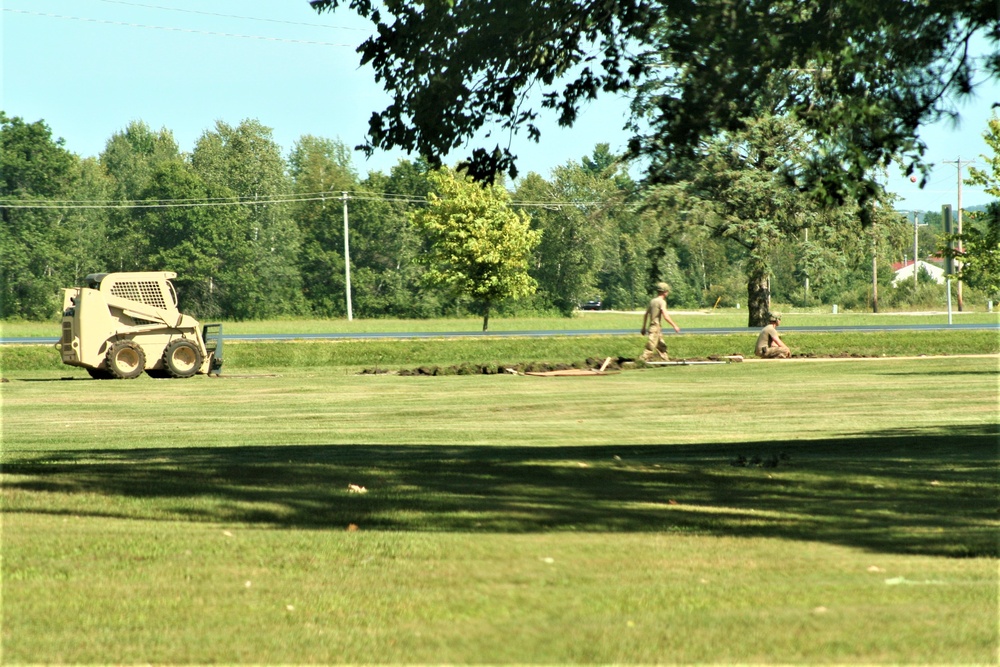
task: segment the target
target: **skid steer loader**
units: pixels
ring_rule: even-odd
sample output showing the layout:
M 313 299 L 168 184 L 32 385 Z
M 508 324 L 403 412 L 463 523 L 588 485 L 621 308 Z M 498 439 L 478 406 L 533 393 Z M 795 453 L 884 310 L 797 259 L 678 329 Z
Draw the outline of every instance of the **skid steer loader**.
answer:
M 179 313 L 176 292 L 170 281 L 178 275 L 172 271 L 89 274 L 84 279 L 84 286 L 64 289 L 61 341 L 55 346 L 60 350 L 63 363 L 84 368 L 95 379 L 133 379 L 145 372 L 152 377 L 184 378 L 199 374 L 220 374 L 222 364 L 222 324 L 207 324 L 203 327 L 193 317 Z

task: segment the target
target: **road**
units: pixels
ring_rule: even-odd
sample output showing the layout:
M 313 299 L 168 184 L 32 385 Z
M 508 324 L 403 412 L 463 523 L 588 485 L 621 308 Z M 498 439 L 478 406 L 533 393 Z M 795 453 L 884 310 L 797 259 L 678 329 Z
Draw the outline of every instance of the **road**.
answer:
M 637 329 L 595 329 L 591 330 L 533 330 L 511 331 L 405 332 L 349 333 L 283 334 L 225 334 L 225 340 L 234 341 L 332 340 L 464 338 L 546 337 L 559 336 L 640 336 Z M 852 333 L 910 331 L 994 331 L 1000 334 L 1000 324 L 925 324 L 921 325 L 877 325 L 796 327 L 792 326 L 781 326 L 782 333 Z M 681 335 L 724 335 L 728 334 L 747 335 L 757 334 L 758 329 L 745 328 L 686 328 L 681 330 Z M 33 337 L 29 338 L 0 338 L 0 344 L 56 344 L 60 339 Z

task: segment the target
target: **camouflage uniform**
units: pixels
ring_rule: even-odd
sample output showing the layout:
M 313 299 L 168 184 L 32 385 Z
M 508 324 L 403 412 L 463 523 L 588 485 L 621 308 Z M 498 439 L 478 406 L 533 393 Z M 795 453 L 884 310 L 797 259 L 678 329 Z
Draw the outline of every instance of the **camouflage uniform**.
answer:
M 643 352 L 640 358 L 643 362 L 652 360 L 669 361 L 667 347 L 663 339 L 661 317 L 666 314 L 666 301 L 664 296 L 657 296 L 651 300 L 646 312 L 646 317 L 649 322 L 647 330 L 647 341 Z
M 777 333 L 776 323 L 778 320 L 772 319 L 770 323 L 762 329 L 755 345 L 755 352 L 756 356 L 766 359 L 783 358 L 789 358 L 791 355 L 790 349 L 784 345 Z M 775 341 L 774 345 L 770 344 Z

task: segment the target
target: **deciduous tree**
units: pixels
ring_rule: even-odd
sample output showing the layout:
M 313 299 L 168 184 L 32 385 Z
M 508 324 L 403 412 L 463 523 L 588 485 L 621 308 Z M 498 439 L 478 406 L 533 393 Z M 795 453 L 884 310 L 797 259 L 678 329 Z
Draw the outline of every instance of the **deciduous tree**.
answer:
M 982 137 L 993 153 L 989 155 L 983 153 L 981 157 L 987 168 L 971 167 L 967 184 L 985 186 L 985 192 L 998 199 L 988 206 L 985 212 L 973 217 L 968 228 L 963 230 L 963 234 L 953 236 L 950 247 L 955 248 L 961 240 L 962 251 L 948 250 L 949 254 L 960 261 L 959 278 L 972 287 L 980 289 L 991 296 L 1000 296 L 1000 118 L 995 113 Z
M 537 279 L 542 297 L 565 315 L 571 314 L 580 303 L 599 296 L 598 278 L 600 271 L 615 250 L 614 223 L 609 213 L 611 208 L 622 200 L 613 183 L 599 170 L 589 170 L 581 163 L 570 162 L 553 170 L 549 181 L 534 173 L 521 180 L 514 195 L 531 214 L 533 227 L 541 232 L 541 240 L 535 251 L 531 273 Z
M 143 192 L 150 187 L 153 174 L 167 163 L 181 163 L 184 159 L 171 132 L 165 128 L 154 131 L 143 121 L 132 121 L 121 131 L 115 133 L 108 139 L 98 161 L 111 180 L 110 199 L 123 208 L 108 208 L 107 238 L 102 251 L 103 271 L 151 270 L 157 268 L 148 266 L 150 236 L 139 224 L 140 216 L 137 209 L 128 208 L 129 204 L 142 200 Z
M 297 262 L 300 240 L 299 231 L 291 217 L 289 205 L 280 200 L 292 191 L 280 149 L 273 139 L 271 129 L 254 120 L 245 120 L 235 127 L 219 121 L 213 131 L 205 132 L 197 142 L 191 157 L 192 167 L 208 187 L 229 189 L 241 202 L 243 239 L 252 253 L 251 260 L 240 266 L 230 266 L 227 275 L 229 282 L 225 287 L 230 300 L 230 316 L 242 319 L 271 317 L 301 313 L 305 308 Z
M 79 172 L 79 159 L 63 147 L 63 141 L 53 137 L 50 128 L 42 121 L 28 123 L 18 117 L 9 117 L 0 112 L 0 264 L 0 317 L 21 317 L 39 320 L 48 319 L 59 311 L 59 288 L 75 284 L 72 255 L 74 231 L 68 223 L 67 209 L 52 204 L 58 200 L 73 199 Z
M 510 194 L 500 185 L 480 186 L 467 175 L 448 169 L 442 169 L 430 175 L 434 191 L 428 194 L 427 207 L 414 213 L 411 220 L 426 244 L 419 260 L 428 268 L 423 278 L 426 282 L 466 295 L 479 304 L 483 317 L 483 331 L 487 331 L 492 306 L 503 299 L 514 299 L 530 295 L 536 289 L 536 282 L 528 273 L 531 252 L 539 242 L 540 233 L 531 229 L 527 213 L 510 209 Z
M 292 210 L 301 235 L 301 246 L 297 258 L 302 276 L 303 293 L 312 313 L 321 317 L 343 316 L 347 313 L 345 279 L 342 193 L 356 190 L 358 182 L 357 175 L 351 163 L 350 151 L 342 142 L 306 135 L 297 140 L 289 156 L 289 169 L 295 193 L 304 200 L 293 205 Z M 353 237 L 357 237 L 355 226 Z
M 538 141 L 540 113 L 553 113 L 561 125 L 572 125 L 581 107 L 602 93 L 634 95 L 644 84 L 655 100 L 645 117 L 651 132 L 638 128 L 631 148 L 636 155 L 694 155 L 702 139 L 743 129 L 745 119 L 756 116 L 773 74 L 791 73 L 796 81 L 784 88 L 780 112 L 796 116 L 816 137 L 806 160 L 792 164 L 800 186 L 820 191 L 832 202 L 852 199 L 865 204 L 881 188 L 871 173 L 905 153 L 911 170 L 918 167 L 924 146 L 917 132 L 922 125 L 957 112 L 956 99 L 972 90 L 977 80 L 1000 75 L 1000 25 L 995 0 L 945 0 L 893 2 L 808 0 L 485 0 L 443 2 L 352 0 L 311 0 L 319 12 L 346 6 L 372 21 L 375 34 L 358 47 L 362 63 L 369 65 L 392 99 L 388 107 L 372 114 L 365 150 L 400 148 L 428 157 L 435 166 L 455 150 L 476 139 L 468 160 L 470 174 L 482 180 L 501 172 L 516 175 L 515 159 L 503 137 L 490 149 L 494 133 L 523 132 Z M 976 59 L 969 45 L 981 36 L 989 49 L 985 57 Z
M 387 175 L 377 172 L 369 173 L 362 183 L 353 205 L 352 230 L 357 229 L 358 243 L 352 242 L 352 258 L 357 257 L 354 282 L 358 287 L 357 301 L 359 312 L 367 316 L 428 317 L 440 314 L 443 305 L 440 290 L 425 289 L 421 277 L 426 269 L 417 260 L 422 244 L 410 220 L 410 214 L 425 203 L 432 186 L 426 161 L 400 160 Z
M 144 270 L 174 270 L 179 276 L 175 279 L 185 311 L 202 318 L 218 318 L 242 312 L 245 306 L 235 302 L 227 287 L 236 279 L 231 274 L 240 272 L 241 267 L 252 262 L 253 254 L 243 235 L 241 211 L 235 206 L 167 206 L 134 209 L 136 226 L 144 231 L 148 238 L 148 255 L 144 260 Z M 232 191 L 206 184 L 186 162 L 170 161 L 163 164 L 149 176 L 149 185 L 139 193 L 140 200 L 202 202 L 232 199 Z

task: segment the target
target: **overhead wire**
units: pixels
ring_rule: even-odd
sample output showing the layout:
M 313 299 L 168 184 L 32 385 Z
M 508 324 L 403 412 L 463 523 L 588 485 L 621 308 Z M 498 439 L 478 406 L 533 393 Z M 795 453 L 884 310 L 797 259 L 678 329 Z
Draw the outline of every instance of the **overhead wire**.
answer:
M 100 203 L 94 204 L 80 203 L 40 202 L 32 204 L 11 204 L 0 200 L 0 209 L 6 208 L 11 209 L 145 209 L 166 208 L 191 208 L 260 205 L 314 201 L 319 201 L 320 197 L 303 198 L 272 200 L 218 201 L 182 201 L 176 202 L 168 200 L 146 201 L 125 201 L 117 203 Z
M 100 0 L 104 3 L 176 12 L 231 19 L 247 20 L 268 23 L 328 29 L 371 32 L 366 29 L 343 26 L 293 21 L 247 16 L 236 15 L 198 10 L 163 6 L 132 2 L 124 0 Z
M 105 209 L 109 210 L 132 209 L 188 208 L 262 205 L 326 201 L 335 202 L 344 200 L 344 191 L 324 191 L 320 192 L 279 194 L 265 196 L 218 198 L 188 198 L 145 200 L 23 200 L 0 197 L 0 209 Z M 382 201 L 389 203 L 427 204 L 426 198 L 403 194 L 354 191 L 347 191 L 347 200 Z M 596 206 L 605 203 L 601 201 L 531 201 L 511 200 L 509 205 L 517 207 L 559 208 Z
M 234 206 L 309 202 L 343 199 L 343 192 L 331 191 L 259 197 L 204 198 L 185 198 L 143 201 L 93 200 L 40 200 L 30 201 L 10 199 L 0 199 L 0 208 L 17 209 L 139 209 Z M 291 43 L 355 48 L 357 44 L 346 44 L 233 33 L 124 22 L 10 8 L 3 8 L 4 12 L 128 27 L 160 30 L 217 36 Z M 150 9 L 181 12 L 209 16 L 302 26 L 364 31 L 360 28 L 306 23 L 194 10 L 118 0 L 100 0 L 107 3 Z M 392 193 L 368 193 L 350 192 L 348 198 L 356 200 L 380 200 L 394 203 L 427 204 L 426 198 Z M 597 205 L 602 202 L 530 201 L 511 201 L 511 206 L 556 208 Z
M 11 13 L 53 18 L 127 27 L 160 30 L 175 32 L 222 37 L 249 39 L 264 41 L 322 46 L 345 47 L 355 49 L 358 44 L 338 43 L 310 40 L 286 38 L 257 35 L 248 35 L 188 28 L 182 28 L 152 25 L 65 15 L 51 13 L 9 8 L 3 8 L 2 11 Z
M 29 203 L 15 200 L 0 200 L 0 207 L 13 209 L 44 208 L 85 209 L 165 208 L 219 206 L 315 201 L 327 197 L 340 199 L 335 192 L 294 195 L 294 200 L 276 196 L 270 199 L 248 198 L 229 198 L 185 200 L 160 200 L 156 202 L 46 200 Z M 75 16 L 11 8 L 2 8 L 3 12 L 127 27 L 216 36 L 299 44 L 356 48 L 357 44 L 346 44 L 309 40 L 284 38 L 145 24 Z M 149 9 L 180 12 L 232 19 L 250 20 L 271 23 L 370 32 L 360 28 L 280 20 L 203 11 L 119 0 L 100 0 L 107 3 Z M 602 202 L 562 202 L 558 201 L 528 202 L 512 201 L 511 206 L 556 208 L 597 205 Z M 426 199 L 388 193 L 365 196 L 353 193 L 351 199 L 380 199 L 393 202 L 426 204 Z

